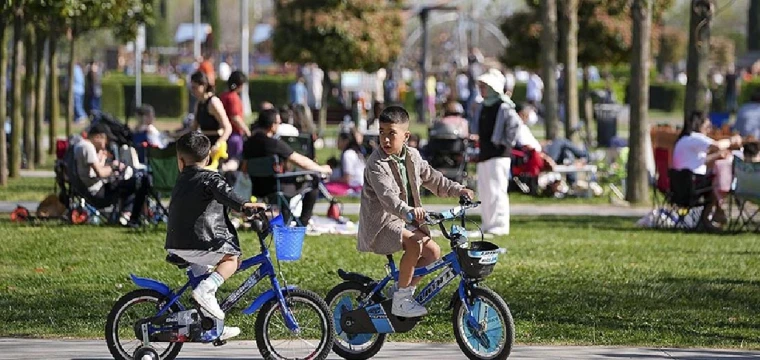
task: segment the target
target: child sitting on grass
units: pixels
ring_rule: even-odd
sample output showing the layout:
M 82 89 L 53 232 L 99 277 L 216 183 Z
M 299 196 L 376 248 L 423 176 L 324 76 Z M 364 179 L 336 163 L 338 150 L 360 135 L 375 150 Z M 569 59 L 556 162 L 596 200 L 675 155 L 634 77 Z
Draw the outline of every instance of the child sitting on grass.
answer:
M 393 296 L 392 313 L 397 316 L 406 317 L 416 317 L 426 315 L 426 309 L 414 299 L 413 295 L 420 278 L 413 278 L 414 268 L 427 266 L 440 258 L 440 247 L 431 239 L 429 228 L 420 225 L 424 220 L 425 212 L 420 203 L 419 186 L 423 186 L 438 196 L 463 196 L 474 197 L 474 192 L 457 183 L 446 178 L 422 159 L 418 151 L 406 145 L 410 137 L 409 126 L 409 115 L 405 109 L 399 106 L 390 106 L 385 108 L 379 117 L 379 142 L 380 148 L 375 150 L 367 160 L 364 175 L 364 185 L 361 195 L 360 217 L 357 250 L 382 254 L 391 254 L 404 249 L 399 268 L 398 287 Z M 405 224 L 408 214 L 412 214 L 414 219 L 413 223 Z
M 181 137 L 176 144 L 178 165 L 180 173 L 173 190 L 170 203 L 165 247 L 168 252 L 178 256 L 190 263 L 194 276 L 200 276 L 208 273 L 210 269 L 215 267 L 215 271 L 200 283 L 192 292 L 192 296 L 207 314 L 219 319 L 224 319 L 225 315 L 218 303 L 215 294 L 220 285 L 233 274 L 239 266 L 238 259 L 241 254 L 237 233 L 228 216 L 229 208 L 241 212 L 245 208 L 255 209 L 266 205 L 248 202 L 235 195 L 232 188 L 218 172 L 203 169 L 208 163 L 211 144 L 206 136 L 197 132 L 191 132 Z M 240 328 L 225 326 L 220 339 L 225 340 L 240 334 Z

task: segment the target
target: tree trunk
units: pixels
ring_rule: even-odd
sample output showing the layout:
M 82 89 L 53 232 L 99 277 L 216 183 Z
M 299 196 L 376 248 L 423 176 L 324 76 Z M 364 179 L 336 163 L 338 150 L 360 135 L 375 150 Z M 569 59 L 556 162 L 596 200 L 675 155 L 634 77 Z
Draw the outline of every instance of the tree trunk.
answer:
M 6 186 L 8 181 L 8 175 L 6 171 L 8 160 L 6 136 L 4 128 L 5 120 L 7 116 L 7 71 L 7 67 L 8 53 L 6 44 L 8 36 L 7 26 L 9 20 L 3 17 L 0 21 L 0 45 L 0 120 L 3 124 L 3 130 L 1 135 L 0 133 L 0 186 Z
M 34 110 L 36 107 L 35 103 L 34 78 L 34 68 L 36 56 L 35 55 L 35 32 L 31 24 L 27 24 L 24 36 L 24 69 L 23 92 L 23 107 L 24 111 L 23 118 L 23 149 L 26 160 L 26 165 L 27 169 L 33 169 L 35 161 L 34 154 Z
M 584 118 L 585 120 L 584 125 L 584 129 L 586 133 L 586 139 L 583 139 L 590 148 L 592 146 L 594 138 L 591 125 L 594 120 L 593 105 L 592 99 L 590 95 L 589 72 L 588 66 L 584 64 L 582 74 L 582 101 Z
M 634 0 L 632 7 L 633 27 L 632 31 L 631 88 L 631 99 L 630 104 L 631 108 L 630 125 L 629 156 L 627 164 L 626 200 L 632 203 L 643 203 L 648 202 L 648 176 L 646 164 L 646 155 L 650 152 L 646 149 L 649 126 L 647 113 L 649 96 L 649 78 L 650 44 L 652 25 L 652 16 L 653 0 Z
M 567 138 L 576 143 L 580 140 L 573 130 L 577 126 L 579 119 L 579 105 L 577 79 L 578 53 L 578 10 L 579 0 L 564 0 L 559 2 L 561 3 L 561 13 L 562 19 L 560 22 L 561 26 L 559 34 L 562 39 L 560 42 L 561 46 L 560 52 L 564 66 L 563 74 L 565 127 L 565 133 Z
M 747 47 L 748 51 L 755 51 L 760 50 L 760 0 L 750 0 L 748 19 Z
M 23 25 L 23 9 L 19 6 L 14 12 L 14 19 L 13 54 L 13 58 L 11 67 L 13 96 L 12 110 L 11 135 L 9 170 L 9 178 L 16 178 L 20 176 L 20 172 L 22 157 L 21 141 L 22 129 L 22 106 L 23 106 L 21 86 L 22 82 L 20 69 L 23 58 L 23 43 L 22 39 Z
M 72 124 L 75 120 L 74 103 L 74 74 L 76 62 L 74 58 L 75 52 L 76 37 L 72 30 L 72 35 L 70 38 L 69 57 L 68 80 L 67 114 L 65 126 L 65 134 L 67 138 L 72 135 Z
M 42 165 L 44 158 L 42 131 L 45 117 L 46 103 L 45 99 L 46 91 L 45 77 L 46 73 L 45 50 L 48 39 L 47 34 L 39 33 L 37 38 L 36 49 L 36 74 L 35 78 L 36 102 L 34 133 L 34 157 L 36 165 Z
M 59 75 L 58 66 L 58 60 L 57 45 L 59 37 L 55 34 L 51 34 L 49 41 L 49 48 L 48 67 L 50 70 L 49 84 L 50 90 L 49 94 L 50 108 L 50 118 L 48 131 L 49 139 L 48 155 L 54 155 L 56 150 L 55 145 L 60 117 L 59 83 L 58 80 Z
M 694 111 L 701 111 L 706 113 L 709 108 L 707 96 L 708 86 L 709 52 L 710 32 L 712 15 L 714 10 L 714 0 L 691 0 L 691 6 L 690 25 L 687 66 L 687 75 L 688 79 L 686 89 L 686 95 L 684 109 L 684 115 L 688 116 Z
M 541 0 L 541 18 L 542 28 L 540 40 L 541 54 L 541 76 L 544 83 L 543 105 L 544 107 L 544 117 L 546 124 L 546 139 L 556 139 L 559 134 L 559 124 L 557 116 L 557 83 L 556 79 L 557 59 L 557 31 L 556 27 L 557 19 L 557 13 L 556 0 Z
M 329 77 L 329 71 L 322 69 L 324 74 L 323 79 L 323 87 L 321 103 L 321 107 L 319 110 L 318 122 L 319 126 L 319 130 L 320 136 L 323 136 L 327 126 L 327 112 L 329 95 L 331 92 L 331 83 Z

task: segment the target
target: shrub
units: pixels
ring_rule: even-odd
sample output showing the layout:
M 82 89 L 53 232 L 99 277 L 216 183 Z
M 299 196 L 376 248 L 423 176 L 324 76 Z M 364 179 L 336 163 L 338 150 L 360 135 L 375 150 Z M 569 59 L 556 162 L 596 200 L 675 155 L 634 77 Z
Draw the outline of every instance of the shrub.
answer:
M 679 111 L 683 107 L 685 96 L 685 86 L 677 83 L 656 83 L 650 85 L 649 100 L 649 108 L 652 109 L 668 112 Z

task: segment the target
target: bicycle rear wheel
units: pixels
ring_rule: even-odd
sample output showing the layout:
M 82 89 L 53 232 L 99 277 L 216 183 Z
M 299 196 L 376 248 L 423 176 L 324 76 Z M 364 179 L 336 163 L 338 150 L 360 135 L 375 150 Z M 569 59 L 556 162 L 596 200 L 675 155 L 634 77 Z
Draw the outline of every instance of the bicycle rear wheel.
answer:
M 336 334 L 333 349 L 336 354 L 347 360 L 363 360 L 371 358 L 377 354 L 384 344 L 387 334 L 348 334 L 343 331 L 340 325 L 340 320 L 342 313 L 357 309 L 359 304 L 359 298 L 372 289 L 366 289 L 364 285 L 353 282 L 346 282 L 339 284 L 329 291 L 326 297 L 326 301 L 333 314 Z M 381 302 L 379 295 L 375 294 L 372 301 Z
M 333 343 L 334 331 L 329 309 L 323 300 L 313 292 L 301 289 L 294 289 L 286 292 L 285 296 L 288 309 L 298 324 L 299 330 L 296 334 L 287 327 L 281 312 L 283 310 L 276 298 L 264 305 L 257 317 L 255 326 L 257 346 L 263 357 L 268 360 L 273 359 L 281 360 L 310 359 L 321 360 L 326 359 Z

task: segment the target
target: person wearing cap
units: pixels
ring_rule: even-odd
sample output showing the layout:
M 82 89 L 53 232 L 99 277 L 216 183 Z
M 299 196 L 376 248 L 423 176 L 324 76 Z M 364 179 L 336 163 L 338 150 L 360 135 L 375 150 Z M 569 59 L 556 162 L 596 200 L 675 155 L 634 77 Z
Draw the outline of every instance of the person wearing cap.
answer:
M 511 153 L 521 121 L 510 98 L 504 94 L 506 80 L 503 74 L 496 69 L 491 69 L 477 78 L 483 100 L 478 120 L 477 129 L 480 147 L 477 168 L 477 182 L 479 198 L 482 202 L 482 230 L 493 235 L 508 235 L 510 230 L 510 217 L 509 200 L 507 191 L 510 177 Z
M 247 77 L 243 72 L 236 70 L 230 74 L 227 82 L 228 90 L 219 96 L 232 128 L 232 132 L 227 140 L 228 147 L 227 151 L 230 158 L 239 159 L 242 155 L 244 139 L 252 135 L 243 118 L 243 104 L 240 95 L 244 85 L 247 81 Z

